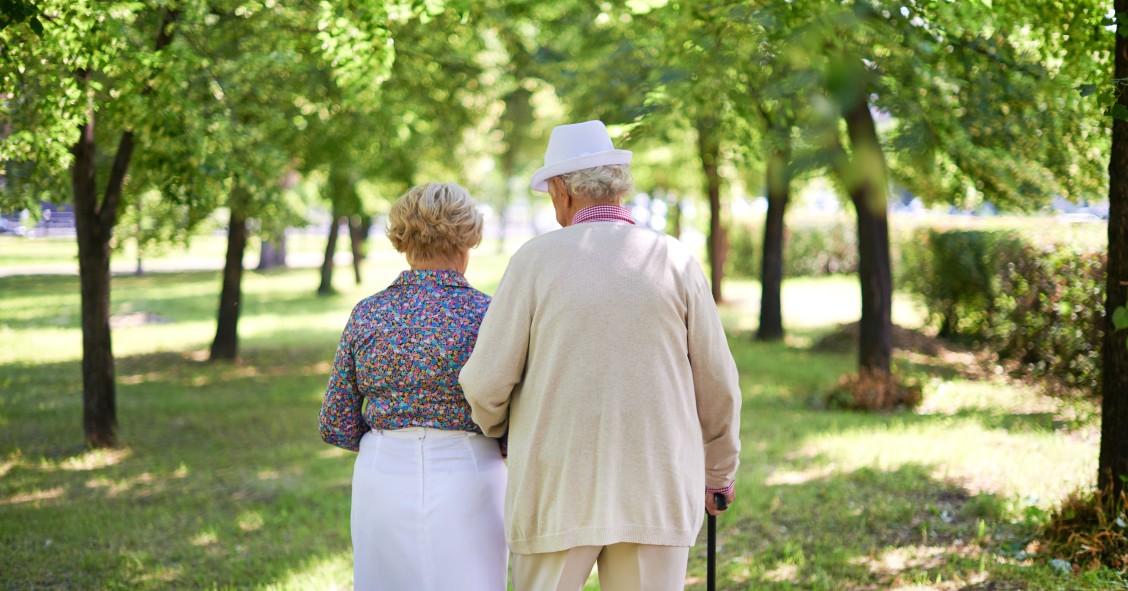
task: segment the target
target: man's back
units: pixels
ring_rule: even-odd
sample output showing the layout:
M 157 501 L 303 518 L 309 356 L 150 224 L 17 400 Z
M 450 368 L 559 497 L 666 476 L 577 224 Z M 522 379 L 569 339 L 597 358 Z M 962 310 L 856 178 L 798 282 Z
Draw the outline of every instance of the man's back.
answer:
M 514 255 L 480 330 L 478 345 L 460 377 L 478 422 L 494 437 L 508 428 L 510 481 L 507 496 L 507 537 L 514 553 L 536 553 L 622 542 L 676 546 L 691 546 L 701 525 L 706 473 L 702 439 L 710 441 L 709 432 L 724 432 L 739 412 L 737 376 L 703 272 L 682 244 L 664 235 L 623 223 L 583 223 L 537 237 Z M 739 442 L 730 434 L 714 439 L 717 477 L 733 477 Z

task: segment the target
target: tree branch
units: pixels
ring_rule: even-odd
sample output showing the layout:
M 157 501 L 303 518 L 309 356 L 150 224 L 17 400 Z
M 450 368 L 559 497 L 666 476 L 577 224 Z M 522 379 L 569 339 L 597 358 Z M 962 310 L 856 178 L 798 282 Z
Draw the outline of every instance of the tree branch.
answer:
M 111 170 L 102 204 L 97 213 L 100 225 L 104 228 L 111 228 L 116 221 L 118 208 L 123 191 L 124 184 L 134 146 L 133 130 L 129 130 L 122 133 Z M 155 44 L 155 50 L 159 52 L 169 45 L 172 39 L 171 25 L 179 19 L 180 14 L 178 10 L 170 10 L 165 12 L 162 18 Z M 141 96 L 146 96 L 152 92 L 152 85 L 147 83 L 141 92 Z

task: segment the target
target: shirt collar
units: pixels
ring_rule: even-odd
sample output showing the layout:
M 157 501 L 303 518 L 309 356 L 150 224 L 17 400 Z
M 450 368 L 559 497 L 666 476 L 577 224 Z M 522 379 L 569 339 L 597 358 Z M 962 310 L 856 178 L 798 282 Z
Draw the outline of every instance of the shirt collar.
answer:
M 470 286 L 462 273 L 452 270 L 408 270 L 402 272 L 392 284 L 393 286 L 404 285 L 420 285 L 434 287 L 466 287 Z
M 582 209 L 574 214 L 572 221 L 572 225 L 589 222 L 625 222 L 633 225 L 635 222 L 628 208 L 616 205 L 597 205 Z

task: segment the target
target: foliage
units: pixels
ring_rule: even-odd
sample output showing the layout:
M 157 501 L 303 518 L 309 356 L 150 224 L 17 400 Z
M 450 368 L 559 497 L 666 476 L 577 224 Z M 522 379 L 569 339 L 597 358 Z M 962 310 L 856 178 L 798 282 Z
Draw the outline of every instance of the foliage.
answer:
M 1128 306 L 1120 306 L 1113 311 L 1112 319 L 1115 332 L 1118 332 L 1128 330 Z M 1128 346 L 1128 340 L 1126 340 L 1126 346 Z
M 1104 106 L 1097 101 L 1079 101 L 1076 88 L 1091 77 L 1107 73 L 1110 55 L 1104 48 L 1110 36 L 1101 26 L 1108 2 L 1098 1 L 1028 3 L 1014 0 L 991 2 L 926 2 L 906 4 L 899 10 L 881 10 L 875 3 L 871 17 L 884 20 L 893 36 L 913 41 L 909 53 L 892 52 L 896 59 L 883 60 L 885 87 L 877 105 L 894 117 L 891 149 L 897 179 L 928 201 L 974 204 L 985 199 L 1003 208 L 1030 210 L 1047 202 L 1051 195 L 1063 195 L 1075 200 L 1098 197 L 1107 179 L 1101 155 L 1108 153 L 1107 124 L 1100 116 Z
M 1054 384 L 1099 396 L 1101 383 L 1098 344 L 1102 337 L 1105 254 L 1076 252 L 1071 245 L 1036 246 L 1008 232 L 920 230 L 902 251 L 903 268 L 901 278 L 905 286 L 920 296 L 943 334 L 973 338 L 989 346 L 1019 374 L 1050 378 Z
M 858 254 L 855 225 L 844 219 L 828 220 L 792 220 L 784 227 L 784 277 L 817 276 L 855 273 L 857 269 Z M 761 222 L 733 223 L 729 234 L 730 252 L 728 272 L 737 277 L 757 278 L 761 276 L 763 230 Z
M 1072 492 L 1050 516 L 1039 537 L 1038 554 L 1045 559 L 1064 559 L 1077 568 L 1088 570 L 1109 567 L 1123 574 L 1128 574 L 1128 491 L 1115 496 L 1110 489 L 1094 489 Z
M 995 301 L 1001 292 L 1001 271 L 1006 267 L 1002 261 L 1015 259 L 1025 243 L 1008 231 L 939 231 L 928 229 L 917 231 L 914 242 L 924 246 L 916 248 L 910 247 L 902 249 L 903 272 L 899 274 L 902 284 L 923 297 L 935 323 L 939 321 L 941 336 L 945 337 L 960 334 L 982 335 L 987 333 L 990 316 Z
M 26 0 L 0 0 L 0 31 L 8 27 L 18 25 L 26 21 L 30 29 L 40 36 L 43 32 L 43 24 L 39 17 L 39 11 L 33 2 Z

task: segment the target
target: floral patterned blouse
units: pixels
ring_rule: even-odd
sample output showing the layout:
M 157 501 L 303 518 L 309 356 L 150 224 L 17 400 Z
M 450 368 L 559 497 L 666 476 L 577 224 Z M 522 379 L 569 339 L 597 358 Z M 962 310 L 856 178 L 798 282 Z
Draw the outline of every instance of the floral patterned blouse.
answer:
M 482 433 L 470 417 L 470 410 L 458 381 L 459 373 L 474 347 L 479 327 L 490 301 L 488 296 L 472 288 L 460 272 L 444 270 L 403 271 L 388 288 L 359 302 L 354 308 L 339 342 L 320 415 L 320 432 L 326 443 L 357 452 L 362 436 L 370 430 L 391 430 L 412 427 L 425 427 Z

